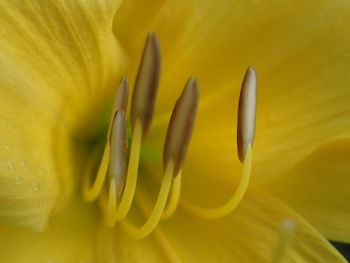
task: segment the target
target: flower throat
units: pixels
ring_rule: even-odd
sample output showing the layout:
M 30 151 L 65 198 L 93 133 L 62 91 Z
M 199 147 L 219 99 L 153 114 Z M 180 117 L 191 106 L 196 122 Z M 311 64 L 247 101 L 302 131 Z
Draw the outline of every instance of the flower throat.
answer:
M 243 80 L 239 101 L 237 131 L 237 146 L 239 158 L 243 165 L 241 178 L 236 190 L 226 203 L 216 208 L 208 208 L 200 206 L 180 197 L 181 189 L 182 169 L 195 121 L 199 98 L 199 86 L 197 80 L 192 77 L 187 81 L 181 95 L 177 100 L 170 119 L 163 151 L 163 163 L 164 173 L 157 199 L 152 210 L 145 223 L 139 227 L 134 226 L 126 219 L 134 199 L 138 175 L 141 145 L 149 130 L 153 115 L 160 74 L 161 56 L 159 43 L 157 37 L 154 33 L 149 33 L 143 52 L 135 83 L 131 106 L 131 122 L 132 134 L 130 151 L 127 150 L 127 125 L 126 114 L 128 102 L 128 79 L 125 77 L 121 80 L 114 103 L 105 146 L 97 173 L 91 184 L 90 172 L 85 176 L 83 182 L 83 197 L 86 202 L 92 202 L 98 199 L 104 215 L 106 224 L 112 227 L 118 222 L 125 231 L 131 236 L 138 239 L 146 238 L 156 227 L 161 220 L 165 220 L 171 217 L 179 205 L 193 216 L 206 219 L 214 219 L 222 217 L 232 212 L 241 201 L 248 187 L 252 164 L 252 147 L 255 135 L 257 74 L 254 68 L 248 68 Z

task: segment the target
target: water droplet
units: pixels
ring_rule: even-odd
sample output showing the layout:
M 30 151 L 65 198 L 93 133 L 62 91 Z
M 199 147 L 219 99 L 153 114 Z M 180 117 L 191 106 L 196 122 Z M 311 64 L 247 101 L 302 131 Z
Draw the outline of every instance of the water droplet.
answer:
M 38 191 L 40 189 L 39 185 L 35 182 L 33 182 L 31 183 L 34 191 Z
M 39 200 L 39 208 L 42 209 L 44 205 L 44 201 L 41 197 Z
M 20 176 L 16 176 L 15 179 L 18 183 L 19 182 L 23 181 L 23 178 Z
M 9 168 L 12 170 L 14 170 L 14 165 L 12 161 L 10 160 L 9 159 L 8 164 Z

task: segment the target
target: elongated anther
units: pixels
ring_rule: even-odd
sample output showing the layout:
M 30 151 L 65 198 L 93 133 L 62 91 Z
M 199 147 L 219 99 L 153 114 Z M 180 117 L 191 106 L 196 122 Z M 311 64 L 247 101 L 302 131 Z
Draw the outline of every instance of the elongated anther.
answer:
M 120 82 L 117 93 L 116 98 L 114 102 L 113 109 L 113 115 L 117 113 L 117 111 L 121 111 L 126 112 L 127 108 L 128 96 L 128 81 L 127 77 L 123 77 Z
M 199 94 L 199 89 L 197 81 L 195 78 L 190 78 L 187 83 L 181 95 L 177 101 L 173 110 L 170 121 L 167 133 L 164 149 L 163 156 L 164 168 L 166 168 L 170 160 L 174 163 L 174 177 L 178 174 L 186 155 L 189 142 L 191 137 L 195 119 L 198 104 Z
M 113 120 L 112 128 L 111 133 L 111 147 L 110 154 L 109 173 L 108 171 L 110 182 L 113 178 L 116 184 L 116 188 L 117 196 L 119 197 L 123 191 L 125 181 L 126 173 L 126 146 L 127 148 L 126 141 L 127 143 L 126 134 L 126 119 L 125 112 L 121 111 L 118 111 L 115 116 Z
M 131 112 L 131 116 L 132 126 L 134 130 L 137 119 L 141 122 L 142 128 L 143 136 L 145 136 L 150 126 L 154 110 L 155 100 L 159 82 L 160 73 L 161 59 L 159 43 L 157 37 L 155 33 L 149 33 L 147 39 L 143 52 L 141 63 L 139 67 L 135 83 L 132 100 Z
M 253 67 L 249 67 L 247 70 L 242 83 L 241 91 L 239 99 L 238 115 L 237 134 L 237 141 L 238 155 L 241 162 L 243 162 L 245 158 L 246 153 L 249 143 L 252 147 L 254 140 L 255 135 L 256 117 L 256 107 L 257 85 L 257 75 L 256 71 Z

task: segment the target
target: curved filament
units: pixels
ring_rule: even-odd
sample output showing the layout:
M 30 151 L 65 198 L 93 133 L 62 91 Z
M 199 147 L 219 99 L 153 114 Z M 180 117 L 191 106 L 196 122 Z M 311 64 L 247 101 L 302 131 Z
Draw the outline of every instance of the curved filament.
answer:
M 102 158 L 97 175 L 91 187 L 89 184 L 89 178 L 92 166 L 92 160 L 88 166 L 87 173 L 84 178 L 83 181 L 83 196 L 85 201 L 87 202 L 91 202 L 96 200 L 99 195 L 104 184 L 108 168 L 110 156 L 110 145 L 107 141 L 102 157 Z
M 158 224 L 160 220 L 164 210 L 169 194 L 171 186 L 173 176 L 174 166 L 173 162 L 169 162 L 167 167 L 165 173 L 160 190 L 156 203 L 149 217 L 145 223 L 140 227 L 136 227 L 127 221 L 121 221 L 121 225 L 126 232 L 131 236 L 136 239 L 140 239 L 144 238 L 150 234 L 155 228 Z
M 192 203 L 187 200 L 181 200 L 181 204 L 184 209 L 191 214 L 197 217 L 205 219 L 215 219 L 220 218 L 227 215 L 233 211 L 238 205 L 241 201 L 248 187 L 249 182 L 251 173 L 252 161 L 252 152 L 251 145 L 249 144 L 244 160 L 243 165 L 243 169 L 241 179 L 239 183 L 238 187 L 236 191 L 230 199 L 223 205 L 219 207 L 215 208 L 205 208 Z
M 182 176 L 182 172 L 180 171 L 173 180 L 172 185 L 171 193 L 169 199 L 168 204 L 163 213 L 162 218 L 163 220 L 166 219 L 170 218 L 175 212 L 178 206 L 180 198 L 181 190 Z

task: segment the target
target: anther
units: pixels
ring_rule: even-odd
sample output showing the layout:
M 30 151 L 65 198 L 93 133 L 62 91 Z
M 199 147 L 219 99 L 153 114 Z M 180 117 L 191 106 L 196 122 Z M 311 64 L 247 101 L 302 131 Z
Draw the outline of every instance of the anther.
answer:
M 117 93 L 115 101 L 113 107 L 113 115 L 115 115 L 117 111 L 121 111 L 126 112 L 127 108 L 128 96 L 128 81 L 127 77 L 123 77 L 120 82 Z
M 124 186 L 126 171 L 126 146 L 127 148 L 126 141 L 127 143 L 126 136 L 126 119 L 125 112 L 121 111 L 117 111 L 117 112 L 113 121 L 111 132 L 111 146 L 110 155 L 109 172 L 108 172 L 110 180 L 114 179 L 116 185 L 116 189 L 117 197 L 121 195 Z
M 257 84 L 257 75 L 256 71 L 253 67 L 249 67 L 245 74 L 242 85 L 239 100 L 238 114 L 237 133 L 237 141 L 238 155 L 241 162 L 243 162 L 245 157 L 248 146 L 252 146 L 254 141 L 255 134 L 256 112 L 256 106 Z
M 111 122 L 108 131 L 108 136 L 111 144 L 111 130 L 113 126 L 118 110 L 119 111 L 126 113 L 128 101 L 128 81 L 127 77 L 123 77 L 120 82 L 119 85 L 117 93 L 114 101 L 112 113 Z
M 132 99 L 131 114 L 131 120 L 133 129 L 135 129 L 136 124 L 137 120 L 141 122 L 142 130 L 142 135 L 145 136 L 150 126 L 153 114 L 155 102 L 156 95 L 158 88 L 160 73 L 161 58 L 160 51 L 159 43 L 157 37 L 155 33 L 149 33 L 147 39 L 143 52 L 142 59 L 137 75 Z
M 174 163 L 174 177 L 178 174 L 180 170 L 186 154 L 189 142 L 191 137 L 198 105 L 199 94 L 199 90 L 197 80 L 194 78 L 190 78 L 187 83 L 181 95 L 177 101 L 173 110 L 168 128 L 164 149 L 163 153 L 164 169 L 167 167 L 170 160 Z

